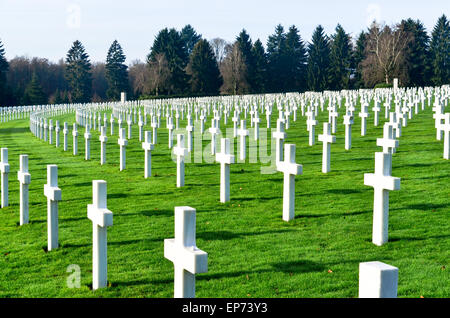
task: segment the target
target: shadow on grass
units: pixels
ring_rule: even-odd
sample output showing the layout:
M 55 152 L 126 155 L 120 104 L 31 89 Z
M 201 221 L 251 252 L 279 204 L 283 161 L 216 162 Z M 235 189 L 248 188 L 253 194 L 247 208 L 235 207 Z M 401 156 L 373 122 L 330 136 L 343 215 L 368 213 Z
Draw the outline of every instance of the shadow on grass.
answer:
M 398 237 L 394 236 L 389 238 L 388 242 L 408 241 L 421 241 L 429 239 L 448 239 L 450 236 L 450 235 L 436 235 L 438 236 L 434 236 L 416 237 Z
M 362 190 L 346 189 L 331 189 L 329 190 L 325 190 L 326 192 L 334 194 L 355 194 L 364 192 Z
M 205 240 L 230 240 L 243 237 L 250 236 L 262 235 L 271 234 L 277 234 L 296 231 L 295 230 L 285 229 L 279 229 L 281 230 L 276 230 L 256 232 L 246 232 L 238 233 L 240 232 L 235 233 L 228 231 L 208 231 L 197 233 L 197 238 L 199 238 Z
M 334 217 L 351 216 L 365 214 L 371 213 L 374 211 L 370 210 L 365 210 L 367 211 L 360 211 L 350 212 L 326 214 L 299 214 L 295 215 L 295 219 L 308 218 L 313 218 L 330 217 Z
M 166 279 L 168 280 L 145 280 L 125 281 L 116 281 L 111 283 L 111 288 L 122 287 L 136 286 L 143 285 L 164 284 L 168 284 L 173 283 L 173 280 L 172 280 Z
M 279 272 L 288 273 L 302 273 L 317 272 L 325 270 L 325 267 L 321 264 L 315 262 L 304 260 L 300 261 L 287 262 L 273 263 L 269 265 L 273 268 L 271 269 L 263 269 L 257 270 L 241 271 L 220 273 L 201 275 L 195 278 L 201 280 L 206 280 L 227 278 L 236 277 L 245 277 L 249 275 L 251 280 L 251 276 L 255 274 Z
M 425 203 L 421 203 L 419 204 L 415 204 L 406 206 L 407 209 L 421 210 L 425 210 L 430 211 L 428 210 L 433 210 L 441 208 L 449 207 L 449 204 L 441 204 Z
M 302 273 L 317 272 L 322 271 L 326 269 L 323 264 L 318 263 L 306 260 L 301 260 L 297 261 L 285 262 L 276 263 L 272 263 L 271 266 L 275 269 L 273 270 L 281 272 L 286 273 Z

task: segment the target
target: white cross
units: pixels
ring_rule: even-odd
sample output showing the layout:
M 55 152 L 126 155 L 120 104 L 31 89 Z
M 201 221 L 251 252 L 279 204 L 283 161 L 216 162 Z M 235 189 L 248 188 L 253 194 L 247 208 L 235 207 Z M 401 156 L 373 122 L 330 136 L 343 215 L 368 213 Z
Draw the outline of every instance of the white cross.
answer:
M 107 285 L 107 227 L 113 225 L 113 213 L 107 209 L 107 185 L 106 181 L 100 180 L 93 180 L 93 204 L 88 204 L 87 209 L 87 217 L 92 221 L 93 227 L 93 242 L 92 265 L 92 273 L 93 281 L 92 286 L 93 290 L 106 287 Z
M 343 120 L 344 119 L 343 123 L 345 126 L 345 150 L 349 150 L 351 147 L 351 127 L 353 124 L 353 117 L 351 114 L 351 112 L 347 111 L 346 115 L 343 116 Z
M 271 127 L 271 115 L 272 113 L 269 107 L 267 105 L 266 108 L 266 117 L 267 129 L 270 129 Z
M 236 138 L 237 137 L 238 125 L 239 120 L 239 116 L 236 110 L 234 112 L 234 116 L 232 117 L 233 125 L 233 138 Z
M 85 160 L 89 160 L 90 158 L 90 140 L 92 136 L 89 129 L 89 125 L 88 124 L 85 128 L 84 139 L 85 137 Z
M 224 203 L 230 201 L 230 164 L 233 164 L 235 161 L 235 157 L 231 154 L 230 147 L 230 138 L 221 138 L 221 152 L 216 154 L 216 162 L 220 162 L 221 166 L 220 183 L 220 202 Z
M 311 146 L 315 144 L 315 127 L 319 121 L 315 120 L 315 116 L 314 112 L 310 112 L 306 114 L 309 115 L 307 121 L 307 126 L 309 133 L 309 145 Z
M 101 165 L 105 164 L 106 162 L 106 143 L 108 139 L 106 135 L 106 126 L 102 126 L 101 129 L 101 135 L 99 136 L 99 140 L 101 144 L 101 156 L 100 161 Z
M 68 149 L 68 145 L 67 136 L 69 132 L 68 127 L 68 123 L 66 122 L 64 122 L 64 127 L 63 131 L 64 139 L 64 151 L 67 151 Z
M 132 137 L 132 128 L 131 130 L 132 125 L 132 121 L 131 114 L 130 115 L 129 113 L 127 122 L 128 126 L 128 139 L 131 139 Z
M 359 117 L 361 117 L 361 136 L 365 136 L 366 134 L 366 126 L 367 118 L 369 115 L 367 111 L 367 107 L 366 105 L 362 105 L 362 109 L 360 113 L 359 112 Z
M 47 119 L 44 119 L 44 141 L 47 142 L 48 140 L 48 128 Z
M 399 120 L 398 121 L 397 113 L 393 112 L 389 113 L 389 123 L 393 128 L 395 131 L 395 136 L 396 138 L 400 138 L 401 134 L 401 124 Z
M 336 133 L 337 129 L 337 119 L 339 115 L 339 114 L 336 110 L 334 106 L 332 110 L 329 114 L 329 121 L 330 121 L 332 126 L 331 127 L 332 133 Z
M 250 135 L 249 134 L 249 130 L 246 129 L 246 120 L 244 119 L 245 120 L 241 120 L 241 128 L 237 130 L 239 131 L 237 133 L 240 137 L 240 160 L 241 160 L 245 161 L 246 157 L 246 136 Z
M 59 136 L 60 131 L 60 127 L 59 120 L 56 120 L 55 131 L 55 146 L 58 147 L 59 147 L 60 143 L 60 134 Z
M 77 155 L 78 153 L 78 136 L 77 125 L 75 122 L 73 125 L 73 129 L 72 133 L 73 137 L 73 155 Z
M 47 215 L 48 237 L 48 251 L 51 251 L 53 249 L 58 248 L 58 201 L 61 201 L 61 190 L 58 186 L 58 169 L 57 165 L 47 165 L 47 184 L 44 185 L 44 194 L 47 198 Z
M 182 134 L 177 134 L 177 145 L 174 149 L 174 153 L 177 157 L 177 187 L 180 187 L 184 186 L 185 169 L 184 168 L 184 159 L 187 154 L 188 154 L 187 150 L 184 146 L 184 135 Z
M 444 124 L 441 125 L 441 129 L 443 130 L 444 134 L 444 145 L 443 158 L 449 160 L 450 158 L 450 135 L 449 137 L 450 131 L 450 113 L 446 113 L 445 116 L 445 120 Z
M 151 143 L 156 144 L 157 142 L 157 134 L 158 122 L 156 116 L 152 116 L 151 122 L 151 126 L 153 130 L 153 142 Z M 178 126 L 177 124 L 177 128 L 178 130 Z
M 379 107 L 379 102 L 380 101 L 376 100 L 373 109 L 372 107 L 372 111 L 374 111 L 374 126 L 378 126 L 379 122 L 379 113 L 381 110 L 380 105 Z
M 49 121 L 49 144 L 52 144 L 53 142 L 53 134 L 52 134 L 54 126 L 53 128 L 53 121 L 51 118 Z
M 202 110 L 200 117 L 199 116 L 200 120 L 200 131 L 202 135 L 204 132 L 204 122 L 206 118 Z
M 128 141 L 126 138 L 126 133 L 125 128 L 120 128 L 119 130 L 120 138 L 118 139 L 118 143 L 120 147 L 120 171 L 124 170 L 126 166 L 126 146 L 128 145 Z
M 105 112 L 104 114 L 103 121 L 103 125 L 105 128 L 106 130 L 107 126 L 107 116 Z
M 192 119 L 190 114 L 188 114 L 187 117 L 187 124 L 186 128 L 187 134 L 187 146 L 188 152 L 191 152 L 192 150 L 192 133 L 194 129 L 193 122 L 192 124 Z
M 151 142 L 151 132 L 149 131 L 145 131 L 145 142 L 142 143 L 142 148 L 144 149 L 145 153 L 145 159 L 144 174 L 144 178 L 147 178 L 151 176 L 151 152 L 154 148 L 154 146 Z
M 392 154 L 396 150 L 394 149 L 398 147 L 399 141 L 395 139 L 392 125 L 388 123 L 385 123 L 383 127 L 383 138 L 377 138 L 377 146 L 383 147 L 383 152 Z
M 114 133 L 114 116 L 115 115 L 111 114 L 110 121 L 110 132 L 112 136 Z
M 118 126 L 119 130 L 119 132 L 122 127 L 122 114 L 119 114 L 118 122 Z
M 211 121 L 211 126 L 208 131 L 210 132 L 211 136 L 211 155 L 215 155 L 216 151 L 216 134 L 217 136 L 220 132 L 220 130 L 218 127 L 218 120 L 213 118 Z
M 143 131 L 143 126 L 144 124 L 142 119 L 142 115 L 140 113 L 139 115 L 138 125 L 139 129 L 139 140 L 141 143 L 142 139 Z
M 187 206 L 175 207 L 175 239 L 164 239 L 164 257 L 171 261 L 174 265 L 174 298 L 195 298 L 195 274 L 207 272 L 207 263 L 208 253 L 198 249 L 196 245 L 196 210 Z
M 29 185 L 31 181 L 31 176 L 28 170 L 28 155 L 20 155 L 20 169 L 18 172 L 18 180 L 20 183 L 20 225 L 27 224 L 29 223 Z
M 259 124 L 261 121 L 262 120 L 258 117 L 258 113 L 256 110 L 253 118 L 254 119 L 252 119 L 255 126 L 254 129 L 254 139 L 256 142 L 259 138 Z
M 172 149 L 173 145 L 173 131 L 174 127 L 173 123 L 173 119 L 172 117 L 168 117 L 168 121 L 167 128 L 169 130 L 168 139 L 168 145 L 169 149 Z
M 9 205 L 8 198 L 8 175 L 10 170 L 10 166 L 8 162 L 8 149 L 6 148 L 1 148 L 1 160 L 0 164 L 1 180 L 1 208 L 7 207 Z
M 295 144 L 285 144 L 285 159 L 277 164 L 277 170 L 284 173 L 283 196 L 283 221 L 289 221 L 295 218 L 295 175 L 302 175 L 302 165 L 295 163 L 295 156 L 296 148 Z
M 331 146 L 330 148 L 330 143 L 335 143 L 336 141 L 336 136 L 331 135 L 331 128 L 329 123 L 323 123 L 323 134 L 322 134 L 318 136 L 319 140 L 323 142 L 323 146 L 322 167 L 322 172 L 327 174 L 330 170 L 330 152 Z
M 284 122 L 278 118 L 277 123 L 277 129 L 272 135 L 274 139 L 275 137 L 276 143 L 276 163 L 277 163 L 283 160 L 283 141 L 286 137 L 286 135 L 284 127 Z
M 392 158 L 392 154 L 381 152 L 377 152 L 375 155 L 375 173 L 364 174 L 364 184 L 374 188 L 373 228 L 372 241 L 375 245 L 381 246 L 388 241 L 388 228 L 389 206 L 389 191 L 400 189 L 400 178 L 393 177 L 391 176 Z
M 438 112 L 432 115 L 435 120 L 436 136 L 437 141 L 438 140 L 442 140 L 442 136 L 443 132 L 442 127 L 443 127 L 442 122 L 445 118 L 445 114 L 443 113 Z

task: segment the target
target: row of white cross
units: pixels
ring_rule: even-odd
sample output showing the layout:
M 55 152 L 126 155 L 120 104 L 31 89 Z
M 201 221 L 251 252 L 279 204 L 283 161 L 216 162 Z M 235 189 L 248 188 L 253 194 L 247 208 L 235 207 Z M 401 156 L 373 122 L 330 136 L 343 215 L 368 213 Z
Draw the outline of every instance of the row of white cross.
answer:
M 208 254 L 196 247 L 196 209 L 186 206 L 175 207 L 175 239 L 164 239 L 164 256 L 174 264 L 174 298 L 195 298 L 195 274 L 208 272 Z M 93 203 L 87 205 L 87 216 L 92 222 L 93 229 L 92 244 L 92 290 L 106 287 L 108 282 L 107 275 L 108 270 L 107 251 L 107 227 L 113 226 L 113 214 L 107 207 L 107 182 L 102 180 L 94 180 L 92 185 L 93 193 Z M 392 266 L 378 262 L 360 263 L 359 276 L 359 298 L 391 297 L 397 297 L 398 269 Z M 44 193 L 47 198 L 48 204 L 47 213 L 48 251 L 59 248 L 58 229 L 58 202 L 62 199 L 61 190 L 58 186 L 58 169 L 56 165 L 47 165 L 47 182 L 44 186 Z M 21 215 L 21 225 L 28 223 L 28 215 L 25 215 L 24 211 L 28 214 L 28 195 L 23 192 L 22 188 L 28 186 L 31 178 L 28 172 L 28 155 L 20 155 L 21 167 L 18 173 L 18 178 L 21 184 L 21 201 L 20 207 Z M 286 145 L 289 152 L 296 149 L 291 145 Z M 374 281 L 374 277 L 382 278 Z M 26 196 L 26 202 L 22 199 Z

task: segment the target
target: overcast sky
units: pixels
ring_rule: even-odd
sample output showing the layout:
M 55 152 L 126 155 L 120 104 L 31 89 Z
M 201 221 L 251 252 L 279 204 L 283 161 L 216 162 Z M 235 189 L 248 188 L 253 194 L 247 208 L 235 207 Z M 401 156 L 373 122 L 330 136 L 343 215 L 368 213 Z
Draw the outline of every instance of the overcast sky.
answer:
M 198 33 L 208 40 L 219 37 L 232 42 L 244 27 L 254 41 L 259 38 L 265 46 L 268 36 L 273 33 L 276 25 L 281 24 L 287 29 L 294 24 L 300 31 L 303 41 L 310 41 L 313 30 L 320 23 L 328 34 L 332 34 L 337 24 L 341 24 L 347 32 L 355 36 L 374 19 L 389 24 L 398 22 L 405 18 L 420 19 L 430 34 L 439 17 L 445 14 L 450 19 L 450 0 L 383 0 L 379 1 L 351 0 L 332 1 L 258 0 L 166 0 L 159 1 L 149 0 L 128 0 L 124 1 L 106 0 L 0 0 L 0 38 L 6 51 L 6 57 L 10 59 L 16 56 L 43 57 L 55 62 L 64 57 L 72 44 L 77 39 L 82 42 L 92 62 L 105 61 L 108 48 L 115 39 L 119 41 L 127 57 L 127 64 L 136 59 L 144 60 L 158 31 L 166 27 L 180 29 L 187 24 L 191 24 Z

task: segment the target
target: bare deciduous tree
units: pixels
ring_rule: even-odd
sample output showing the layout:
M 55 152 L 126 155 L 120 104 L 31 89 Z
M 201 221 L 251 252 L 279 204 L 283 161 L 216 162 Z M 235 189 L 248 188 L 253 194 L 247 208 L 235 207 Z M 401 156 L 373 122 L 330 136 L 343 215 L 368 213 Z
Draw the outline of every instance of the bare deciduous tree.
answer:
M 222 94 L 244 94 L 248 92 L 249 86 L 246 80 L 246 73 L 247 71 L 244 59 L 241 51 L 237 42 L 232 47 L 231 51 L 227 54 L 220 66 L 220 70 L 222 75 L 223 80 L 223 84 L 220 90 Z
M 217 62 L 220 66 L 220 64 L 224 59 L 227 54 L 227 49 L 230 45 L 224 39 L 220 38 L 215 38 L 211 40 L 210 39 L 210 44 L 213 49 Z
M 150 89 L 155 91 L 156 96 L 158 96 L 161 90 L 168 90 L 168 94 L 172 90 L 169 83 L 170 83 L 171 74 L 168 63 L 167 59 L 163 53 L 160 53 L 155 56 L 155 60 L 149 63 L 149 73 L 150 77 L 149 86 Z
M 404 75 L 403 71 L 405 50 L 410 42 L 412 38 L 410 33 L 405 31 L 401 25 L 397 25 L 392 27 L 386 25 L 382 26 L 374 22 L 371 27 L 367 36 L 366 53 L 366 57 L 362 64 L 363 68 L 362 73 L 366 85 L 371 86 L 380 82 L 390 83 L 393 77 L 400 77 Z
M 149 69 L 146 63 L 144 63 L 139 60 L 135 60 L 130 63 L 129 69 L 129 80 L 131 89 L 134 96 L 136 98 L 143 94 L 149 93 L 149 79 L 150 77 L 149 73 Z

